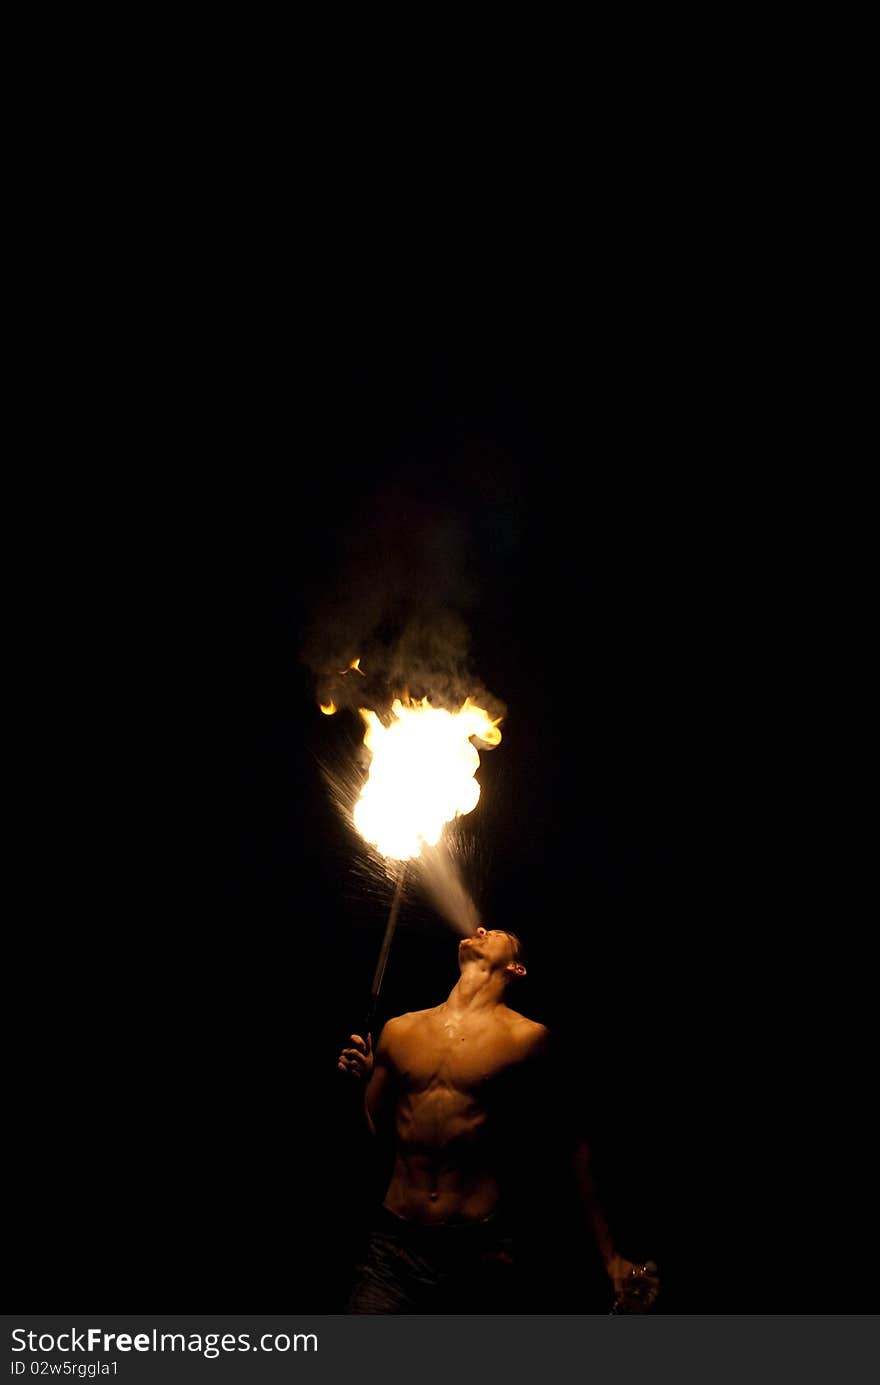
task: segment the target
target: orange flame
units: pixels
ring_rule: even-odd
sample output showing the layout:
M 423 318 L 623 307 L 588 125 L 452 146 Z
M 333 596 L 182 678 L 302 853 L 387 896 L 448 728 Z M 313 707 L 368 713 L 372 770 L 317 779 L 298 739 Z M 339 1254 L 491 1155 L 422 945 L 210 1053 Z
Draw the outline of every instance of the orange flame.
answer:
M 491 749 L 501 741 L 500 718 L 494 720 L 468 698 L 457 713 L 432 707 L 427 697 L 415 702 L 393 701 L 390 724 L 386 727 L 373 710 L 360 709 L 366 725 L 364 742 L 371 754 L 370 772 L 354 810 L 354 822 L 359 832 L 387 858 L 403 860 L 419 856 L 423 845 L 437 845 L 447 823 L 474 810 L 480 797 L 480 787 L 474 777 L 481 761 L 474 740 Z
M 335 704 L 332 700 L 327 704 L 319 703 L 320 711 L 327 716 L 331 716 L 335 714 L 337 710 Z
M 340 671 L 339 676 L 343 677 L 346 676 L 349 671 L 355 671 L 363 677 L 366 676 L 360 668 L 360 655 L 352 660 L 346 669 Z

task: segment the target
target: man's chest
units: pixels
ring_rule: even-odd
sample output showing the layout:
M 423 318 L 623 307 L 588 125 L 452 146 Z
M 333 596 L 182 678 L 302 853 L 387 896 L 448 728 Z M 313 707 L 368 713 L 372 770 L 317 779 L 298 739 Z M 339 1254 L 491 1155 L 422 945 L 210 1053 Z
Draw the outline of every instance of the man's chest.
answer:
M 517 1051 L 506 1034 L 497 1030 L 478 1026 L 464 1027 L 433 1023 L 411 1033 L 394 1054 L 394 1062 L 400 1081 L 408 1090 L 421 1090 L 439 1082 L 462 1090 L 479 1091 L 485 1095 L 516 1067 Z

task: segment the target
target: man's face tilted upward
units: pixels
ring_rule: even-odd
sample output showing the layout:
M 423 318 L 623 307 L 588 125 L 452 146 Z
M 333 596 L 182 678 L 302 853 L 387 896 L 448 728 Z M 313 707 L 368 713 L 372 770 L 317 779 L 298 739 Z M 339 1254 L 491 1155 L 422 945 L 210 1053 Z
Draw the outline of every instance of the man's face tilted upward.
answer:
M 461 969 L 471 962 L 479 961 L 495 970 L 506 972 L 510 975 L 525 976 L 525 968 L 519 960 L 520 944 L 516 936 L 503 930 L 488 930 L 480 926 L 473 935 L 462 940 L 459 946 L 459 965 Z

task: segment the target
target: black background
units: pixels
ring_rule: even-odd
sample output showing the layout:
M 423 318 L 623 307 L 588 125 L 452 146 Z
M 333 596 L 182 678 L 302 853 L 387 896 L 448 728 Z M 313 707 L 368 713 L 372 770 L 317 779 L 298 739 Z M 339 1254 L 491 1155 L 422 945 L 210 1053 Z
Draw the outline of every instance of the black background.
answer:
M 266 285 L 254 279 L 258 308 L 192 304 L 194 329 L 159 330 L 148 308 L 149 341 L 68 406 L 79 455 L 38 506 L 27 591 L 40 597 L 36 641 L 50 670 L 33 694 L 38 710 L 26 819 L 37 824 L 32 894 L 10 934 L 8 984 L 13 1020 L 12 1198 L 21 1302 L 160 1311 L 340 1311 L 355 1249 L 377 1192 L 377 1172 L 334 1061 L 364 1005 L 389 901 L 358 877 L 355 845 L 327 797 L 319 766 L 350 753 L 355 723 L 321 717 L 301 651 L 306 626 L 343 565 L 371 499 L 390 485 L 462 520 L 473 596 L 466 610 L 474 669 L 508 709 L 501 746 L 482 760 L 475 883 L 486 919 L 522 933 L 531 958 L 522 1009 L 549 1024 L 576 1074 L 566 1097 L 592 1130 L 602 1193 L 623 1250 L 660 1261 L 666 1312 L 815 1310 L 803 1277 L 768 1267 L 823 1215 L 796 1216 L 828 1113 L 787 1044 L 788 989 L 800 966 L 787 941 L 796 921 L 779 879 L 782 837 L 778 628 L 766 609 L 776 494 L 749 450 L 751 428 L 694 312 L 686 324 L 632 283 L 625 303 L 610 295 L 600 322 L 559 304 L 549 318 L 487 312 L 439 321 L 432 306 L 378 327 L 380 311 L 339 297 L 276 321 Z M 383 1013 L 438 1003 L 455 977 L 455 937 L 412 899 L 390 958 Z M 559 1311 L 579 1311 L 577 1259 L 557 1190 L 546 1205 L 558 1271 L 548 1276 Z M 97 467 L 86 460 L 89 419 L 95 419 Z

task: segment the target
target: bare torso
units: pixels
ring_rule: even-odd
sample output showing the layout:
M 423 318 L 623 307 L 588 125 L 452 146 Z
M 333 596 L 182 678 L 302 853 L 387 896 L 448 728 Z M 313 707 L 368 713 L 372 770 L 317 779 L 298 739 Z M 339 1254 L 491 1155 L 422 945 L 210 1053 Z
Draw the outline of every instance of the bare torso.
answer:
M 457 1013 L 447 1004 L 391 1020 L 382 1034 L 389 1098 L 393 1105 L 396 1141 L 394 1166 L 384 1205 L 402 1217 L 428 1224 L 481 1220 L 493 1214 L 500 1200 L 500 1176 L 504 1157 L 500 1119 L 514 1094 L 518 1072 L 541 1051 L 546 1030 L 501 1004 L 484 1011 Z

